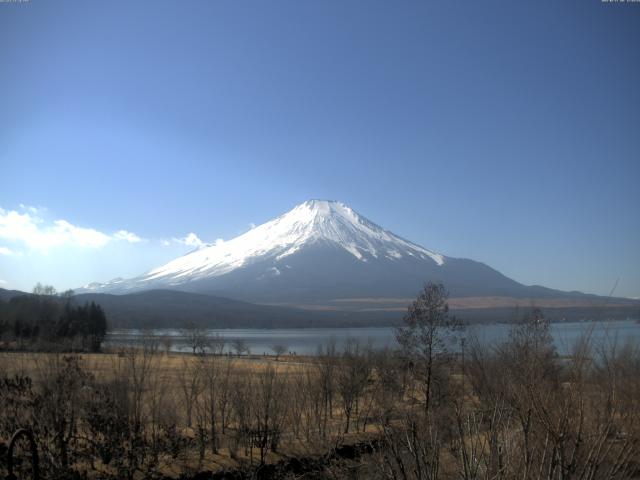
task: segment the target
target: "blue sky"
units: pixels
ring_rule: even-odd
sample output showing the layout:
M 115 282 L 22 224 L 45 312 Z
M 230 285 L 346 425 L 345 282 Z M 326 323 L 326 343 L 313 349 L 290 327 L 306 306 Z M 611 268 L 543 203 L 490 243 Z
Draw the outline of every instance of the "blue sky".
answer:
M 0 287 L 29 289 L 39 280 L 62 288 L 138 274 L 194 247 L 195 236 L 207 242 L 230 238 L 311 198 L 339 199 L 389 230 L 446 255 L 472 258 L 487 263 L 522 283 L 608 294 L 619 277 L 618 295 L 640 297 L 640 3 L 602 3 L 598 0 L 521 2 L 483 1 L 436 2 L 312 1 L 237 2 L 233 1 L 32 1 L 0 5 Z

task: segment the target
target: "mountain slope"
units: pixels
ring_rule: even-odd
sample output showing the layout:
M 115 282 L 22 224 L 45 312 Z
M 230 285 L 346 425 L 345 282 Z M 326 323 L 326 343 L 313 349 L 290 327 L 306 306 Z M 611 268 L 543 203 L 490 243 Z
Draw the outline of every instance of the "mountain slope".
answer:
M 122 294 L 153 289 L 168 289 L 219 295 L 258 303 L 321 303 L 337 299 L 360 297 L 413 297 L 425 281 L 442 281 L 454 297 L 499 296 L 525 298 L 529 297 L 542 298 L 581 295 L 537 287 L 527 287 L 505 276 L 486 265 L 472 260 L 447 257 L 406 240 L 384 229 L 339 202 L 320 200 L 310 200 L 299 205 L 283 215 L 229 241 L 203 247 L 130 280 L 119 279 L 105 284 L 91 284 L 80 290 Z

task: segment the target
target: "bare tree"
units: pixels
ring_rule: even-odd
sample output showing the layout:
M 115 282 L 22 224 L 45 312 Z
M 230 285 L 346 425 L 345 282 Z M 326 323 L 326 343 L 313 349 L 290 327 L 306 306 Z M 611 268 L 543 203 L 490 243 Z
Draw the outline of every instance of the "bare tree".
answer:
M 243 446 L 245 451 L 245 456 L 251 452 L 251 421 L 253 416 L 252 387 L 251 383 L 247 375 L 238 375 L 232 379 L 230 402 L 233 410 L 233 417 L 235 425 L 234 435 L 232 435 L 230 447 L 230 453 L 232 458 L 236 458 L 238 447 Z
M 161 342 L 165 352 L 165 355 L 169 355 L 173 343 L 172 338 L 170 335 L 163 335 L 161 338 Z
M 194 404 L 200 392 L 202 387 L 200 365 L 194 359 L 184 355 L 181 359 L 181 366 L 178 381 L 179 387 L 182 394 L 182 398 L 185 411 L 186 422 L 186 426 L 191 429 L 193 417 L 193 410 Z
M 77 356 L 65 356 L 58 354 L 54 354 L 38 365 L 40 380 L 41 396 L 35 414 L 36 422 L 40 427 L 42 440 L 45 444 L 48 456 L 45 460 L 54 468 L 59 470 L 62 474 L 67 473 L 70 466 L 75 460 L 75 452 L 78 446 L 78 425 L 82 400 L 83 388 L 92 381 L 92 377 L 82 368 L 81 359 Z
M 317 380 L 320 386 L 322 394 L 322 410 L 321 414 L 315 417 L 323 422 L 317 427 L 323 438 L 327 436 L 327 428 L 329 419 L 333 416 L 333 405 L 336 379 L 335 374 L 338 356 L 336 346 L 336 338 L 331 338 L 326 345 L 318 347 L 317 364 L 316 363 L 318 376 Z
M 398 406 L 402 401 L 404 394 L 406 381 L 404 377 L 405 370 L 397 357 L 389 349 L 376 352 L 373 356 L 373 366 L 377 379 L 375 385 L 374 400 L 376 411 L 375 415 L 380 423 L 387 424 L 391 421 L 392 416 Z
M 204 426 L 208 432 L 208 438 L 212 453 L 218 453 L 218 419 L 220 416 L 218 408 L 221 404 L 226 406 L 226 402 L 220 402 L 219 397 L 222 393 L 226 398 L 228 385 L 229 363 L 228 359 L 226 366 L 220 355 L 224 348 L 224 339 L 219 336 L 215 336 L 211 342 L 212 350 L 211 354 L 201 355 L 197 358 L 198 368 L 202 385 L 201 394 L 198 399 L 197 405 L 199 406 L 199 424 Z
M 251 431 L 253 438 L 253 444 L 259 448 L 260 458 L 260 464 L 264 463 L 268 449 L 276 453 L 286 416 L 287 397 L 285 393 L 285 384 L 283 378 L 273 367 L 269 366 L 265 371 L 259 373 L 252 397 L 253 406 L 252 410 L 253 414 Z
M 424 412 L 429 412 L 433 386 L 435 365 L 438 357 L 444 357 L 447 351 L 448 341 L 453 333 L 461 327 L 461 323 L 449 315 L 449 308 L 447 302 L 448 294 L 442 284 L 427 283 L 422 291 L 410 306 L 403 320 L 405 325 L 397 329 L 396 334 L 397 341 L 407 359 L 411 362 L 414 372 L 418 377 L 423 388 L 424 400 Z
M 278 361 L 279 357 L 287 352 L 287 346 L 285 345 L 280 344 L 276 344 L 271 347 L 271 349 L 274 353 L 276 357 L 276 361 Z
M 217 409 L 220 415 L 221 431 L 225 435 L 231 412 L 230 403 L 232 374 L 234 369 L 234 360 L 230 355 L 225 356 L 218 384 Z
M 361 350 L 359 343 L 354 339 L 349 339 L 346 343 L 339 366 L 337 370 L 337 388 L 341 398 L 345 421 L 344 433 L 349 433 L 350 424 L 354 410 L 357 414 L 360 399 L 367 384 L 371 373 L 371 365 L 365 355 Z
M 42 285 L 39 281 L 34 287 L 32 291 L 33 294 L 37 295 L 52 296 L 56 295 L 57 291 L 56 290 L 53 286 L 49 285 Z
M 187 344 L 192 351 L 193 355 L 200 354 L 204 354 L 209 347 L 209 338 L 205 329 L 197 328 L 194 324 L 190 324 L 186 331 L 185 338 Z
M 245 352 L 247 355 L 250 354 L 250 349 L 246 341 L 242 338 L 235 338 L 231 343 L 231 347 L 235 352 L 237 356 L 242 356 Z
M 284 455 L 321 455 L 340 444 L 349 432 L 364 430 L 372 452 L 351 463 L 334 461 L 319 476 L 331 478 L 504 480 L 625 480 L 637 477 L 640 460 L 640 346 L 612 341 L 598 344 L 588 337 L 581 339 L 569 354 L 559 357 L 554 348 L 547 319 L 535 308 L 515 325 L 506 341 L 489 346 L 467 338 L 464 360 L 433 346 L 432 380 L 429 407 L 414 401 L 412 384 L 419 384 L 426 394 L 424 358 L 408 350 L 374 352 L 350 339 L 339 353 L 333 343 L 319 349 L 319 356 L 300 364 L 264 364 L 249 367 L 224 352 L 224 338 L 210 337 L 207 349 L 173 359 L 159 354 L 157 339 L 150 336 L 137 348 L 125 349 L 119 355 L 83 356 L 3 353 L 0 365 L 0 460 L 7 454 L 3 446 L 15 429 L 28 424 L 36 434 L 44 478 L 160 478 L 170 465 L 180 465 L 189 478 L 210 464 L 227 462 L 211 454 L 226 455 L 226 447 L 250 479 L 262 474 L 273 450 Z M 186 429 L 176 425 L 184 414 L 193 418 Z M 4 461 L 0 461 L 0 478 L 7 474 Z M 414 367 L 412 374 L 405 374 L 407 364 Z

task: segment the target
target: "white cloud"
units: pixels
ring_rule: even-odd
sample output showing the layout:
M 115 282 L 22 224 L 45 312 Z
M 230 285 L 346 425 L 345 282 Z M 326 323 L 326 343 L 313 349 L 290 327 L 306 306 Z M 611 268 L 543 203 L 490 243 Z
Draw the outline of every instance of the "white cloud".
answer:
M 250 229 L 254 229 L 256 226 L 256 224 L 252 222 L 250 224 L 249 222 L 249 227 Z
M 69 244 L 84 247 L 99 248 L 104 246 L 112 239 L 107 235 L 94 229 L 75 226 L 64 220 L 56 220 L 52 229 L 44 231 L 43 239 L 45 243 L 49 241 L 53 242 L 53 245 L 60 245 Z
M 0 285 L 5 285 L 8 283 L 4 280 L 0 279 Z
M 7 255 L 5 256 L 13 255 L 14 253 L 12 250 L 6 247 L 4 247 L 0 246 L 0 255 Z
M 200 247 L 206 244 L 195 234 L 196 233 L 190 232 L 186 237 L 174 239 L 177 242 L 185 245 L 199 247 Z
M 112 241 L 124 240 L 133 243 L 141 241 L 139 236 L 121 229 L 113 235 L 109 235 L 94 229 L 74 225 L 63 219 L 48 223 L 38 215 L 45 209 L 21 206 L 26 213 L 21 213 L 17 211 L 6 211 L 0 208 L 0 238 L 10 241 L 22 243 L 32 250 L 46 251 L 52 248 L 62 246 L 73 246 L 89 248 L 100 248 Z
M 203 241 L 194 233 L 190 232 L 189 234 L 184 237 L 178 238 L 173 238 L 172 241 L 180 244 L 198 248 L 209 245 Z M 224 244 L 225 240 L 221 238 L 217 238 L 214 243 L 215 246 L 220 246 Z M 169 246 L 171 242 L 167 240 L 161 240 L 161 244 L 164 246 Z
M 22 210 L 27 212 L 33 215 L 39 215 L 43 214 L 48 210 L 44 207 L 37 207 L 25 205 L 21 203 L 19 206 Z
M 142 239 L 137 235 L 135 233 L 129 232 L 125 230 L 120 230 L 113 235 L 114 239 L 126 241 L 130 243 L 138 243 L 142 241 Z

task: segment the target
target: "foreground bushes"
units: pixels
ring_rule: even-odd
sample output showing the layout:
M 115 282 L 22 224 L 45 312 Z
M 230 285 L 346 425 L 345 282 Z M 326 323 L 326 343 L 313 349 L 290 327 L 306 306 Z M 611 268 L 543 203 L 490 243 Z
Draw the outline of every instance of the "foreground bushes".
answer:
M 640 354 L 637 346 L 592 345 L 588 337 L 577 344 L 571 357 L 559 358 L 552 344 L 548 325 L 540 311 L 534 311 L 515 327 L 506 343 L 487 348 L 468 338 L 459 354 L 447 351 L 460 331 L 458 323 L 449 318 L 443 290 L 430 290 L 411 308 L 405 328 L 399 332 L 401 351 L 376 351 L 350 340 L 340 352 L 333 343 L 322 347 L 315 358 L 302 362 L 238 360 L 222 353 L 223 339 L 208 339 L 195 355 L 162 355 L 154 343 L 108 356 L 24 355 L 25 362 L 1 366 L 12 371 L 0 376 L 0 476 L 6 475 L 6 441 L 18 427 L 32 428 L 37 438 L 45 478 L 156 478 L 165 475 L 175 477 L 232 465 L 248 479 L 281 456 L 316 457 L 317 478 L 443 479 L 622 479 L 640 476 Z M 345 443 L 369 444 L 359 458 L 336 460 L 337 456 L 318 457 Z
M 378 419 L 383 438 L 376 456 L 383 477 L 409 479 L 459 478 L 466 479 L 617 479 L 640 477 L 640 350 L 638 345 L 620 345 L 614 341 L 593 346 L 588 335 L 575 345 L 571 356 L 562 359 L 557 355 L 549 330 L 549 325 L 540 310 L 534 309 L 513 327 L 508 340 L 492 347 L 484 347 L 472 338 L 462 343 L 461 355 L 454 360 L 446 352 L 447 342 L 456 331 L 456 322 L 448 317 L 446 294 L 441 286 L 430 285 L 410 308 L 406 327 L 400 334 L 400 344 L 421 354 L 405 358 L 413 363 L 412 375 L 423 388 L 422 401 L 414 399 L 416 406 L 399 412 L 395 418 Z

